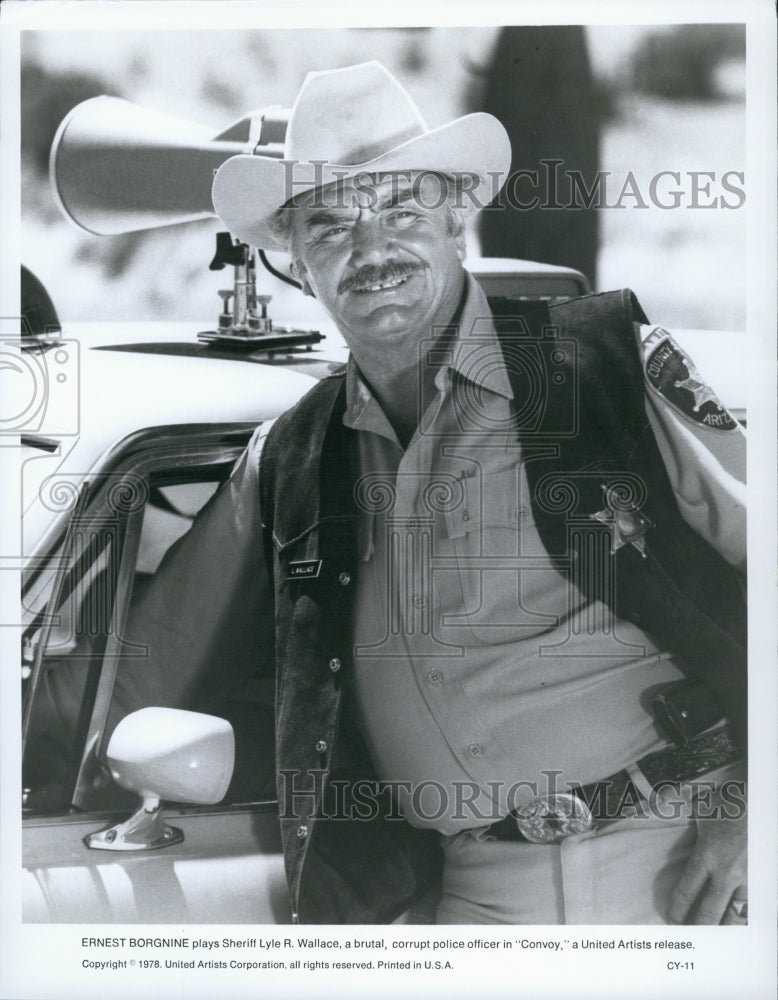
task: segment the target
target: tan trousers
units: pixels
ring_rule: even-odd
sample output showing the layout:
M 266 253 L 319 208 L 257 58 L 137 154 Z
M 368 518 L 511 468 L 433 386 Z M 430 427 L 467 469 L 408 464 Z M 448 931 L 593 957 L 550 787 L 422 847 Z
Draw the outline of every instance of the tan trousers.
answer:
M 487 840 L 472 830 L 443 839 L 445 860 L 442 899 L 437 910 L 437 924 L 666 924 L 669 896 L 681 875 L 697 837 L 694 821 L 643 817 L 610 823 L 588 833 L 568 838 L 556 846 Z

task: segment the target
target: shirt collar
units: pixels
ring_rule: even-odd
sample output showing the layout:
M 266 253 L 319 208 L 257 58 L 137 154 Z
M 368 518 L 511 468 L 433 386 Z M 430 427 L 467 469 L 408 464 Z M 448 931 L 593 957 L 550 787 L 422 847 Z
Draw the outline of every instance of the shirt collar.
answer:
M 450 372 L 454 372 L 478 386 L 512 400 L 513 394 L 500 347 L 487 297 L 478 282 L 466 271 L 466 295 L 455 338 L 448 349 L 448 355 L 436 377 L 436 383 L 439 389 Z M 376 410 L 383 417 L 380 407 L 366 384 L 352 355 L 348 357 L 346 383 L 347 401 L 344 424 L 355 429 L 375 429 Z
M 490 307 L 485 293 L 473 276 L 467 273 L 467 295 L 461 315 L 457 337 L 452 346 L 451 369 L 478 386 L 503 396 L 508 399 L 513 399 L 513 394 L 496 332 Z

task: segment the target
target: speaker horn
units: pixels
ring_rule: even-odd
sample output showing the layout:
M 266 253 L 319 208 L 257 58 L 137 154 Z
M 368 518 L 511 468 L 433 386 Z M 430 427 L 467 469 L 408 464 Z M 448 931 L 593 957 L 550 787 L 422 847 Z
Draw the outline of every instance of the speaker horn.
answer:
M 55 196 L 64 214 L 83 230 L 98 235 L 114 235 L 215 217 L 211 194 L 214 173 L 225 160 L 237 154 L 252 152 L 281 159 L 288 111 L 279 107 L 252 113 L 214 136 L 209 128 L 162 113 L 148 110 L 120 98 L 101 96 L 83 102 L 71 110 L 57 129 L 50 155 L 50 177 Z

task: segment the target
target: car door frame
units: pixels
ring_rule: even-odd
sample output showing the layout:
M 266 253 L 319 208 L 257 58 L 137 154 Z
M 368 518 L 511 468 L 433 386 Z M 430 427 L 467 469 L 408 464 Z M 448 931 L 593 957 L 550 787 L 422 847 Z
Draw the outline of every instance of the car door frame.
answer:
M 89 850 L 81 838 L 121 818 L 114 812 L 75 811 L 85 804 L 91 778 L 105 749 L 105 729 L 117 672 L 132 588 L 145 505 L 143 486 L 159 473 L 173 479 L 184 470 L 224 469 L 239 457 L 255 425 L 242 424 L 179 425 L 136 432 L 111 451 L 88 478 L 93 490 L 82 513 L 86 526 L 98 524 L 116 498 L 124 498 L 123 523 L 119 528 L 115 588 L 109 633 L 101 658 L 100 672 L 71 800 L 71 812 L 60 815 L 31 815 L 24 818 L 25 920 L 60 922 L 121 922 L 167 920 L 194 922 L 288 922 L 290 918 L 283 868 L 276 801 L 259 801 L 230 806 L 167 806 L 164 814 L 183 830 L 185 843 L 156 851 L 122 854 Z M 68 519 L 63 519 L 57 531 L 49 533 L 45 552 L 34 559 L 35 573 L 57 554 Z M 196 885 L 226 886 L 223 898 L 204 897 Z M 51 590 L 54 595 L 70 561 L 62 558 Z M 85 886 L 89 901 L 68 898 Z M 119 892 L 115 886 L 128 880 L 133 889 Z M 140 898 L 136 886 L 145 884 L 148 899 Z M 113 885 L 118 901 L 110 899 Z

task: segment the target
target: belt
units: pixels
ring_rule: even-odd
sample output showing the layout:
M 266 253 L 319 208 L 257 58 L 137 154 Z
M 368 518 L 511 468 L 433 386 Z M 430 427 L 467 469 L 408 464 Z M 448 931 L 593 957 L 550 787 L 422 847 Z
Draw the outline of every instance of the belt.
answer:
M 570 791 L 533 798 L 487 828 L 486 834 L 493 839 L 546 844 L 557 843 L 569 836 L 591 830 L 596 823 L 621 819 L 636 814 L 645 797 L 641 789 L 647 786 L 658 792 L 663 787 L 686 782 L 741 759 L 742 754 L 732 738 L 727 726 L 696 736 L 684 746 L 669 746 L 642 757 L 635 764 L 641 775 L 636 783 L 634 768 L 621 770 L 608 777 L 584 786 L 568 786 Z

